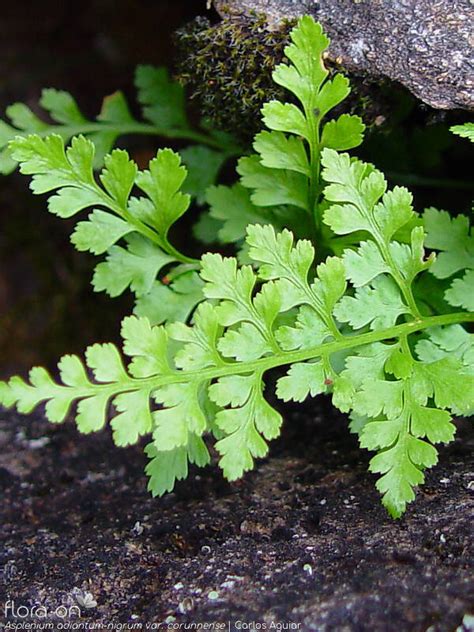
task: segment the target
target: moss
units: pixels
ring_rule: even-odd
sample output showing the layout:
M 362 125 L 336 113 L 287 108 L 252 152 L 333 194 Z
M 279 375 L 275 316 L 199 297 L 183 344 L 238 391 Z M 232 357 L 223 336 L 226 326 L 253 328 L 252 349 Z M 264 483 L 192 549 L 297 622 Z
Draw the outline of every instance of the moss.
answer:
M 192 100 L 196 102 L 198 111 L 218 129 L 231 132 L 247 145 L 261 128 L 261 106 L 270 99 L 291 100 L 290 95 L 272 81 L 272 72 L 276 65 L 286 60 L 284 50 L 295 21 L 283 21 L 276 30 L 269 29 L 265 16 L 256 14 L 231 14 L 214 26 L 207 18 L 199 17 L 177 32 L 178 58 L 178 78 L 187 89 Z M 342 111 L 360 115 L 368 127 L 380 127 L 390 115 L 391 107 L 384 82 L 370 81 L 363 77 L 351 76 L 352 91 L 349 97 L 333 114 L 337 117 Z M 340 64 L 327 60 L 327 66 L 331 73 L 345 70 Z
M 285 60 L 284 49 L 289 39 L 289 33 L 295 22 L 284 22 L 275 30 L 269 30 L 264 16 L 255 14 L 224 18 L 219 24 L 213 25 L 205 18 L 198 18 L 176 33 L 179 52 L 178 78 L 187 88 L 192 99 L 196 101 L 201 114 L 219 129 L 233 133 L 248 143 L 261 126 L 260 109 L 267 100 L 285 98 L 284 90 L 272 82 L 271 74 L 276 65 Z

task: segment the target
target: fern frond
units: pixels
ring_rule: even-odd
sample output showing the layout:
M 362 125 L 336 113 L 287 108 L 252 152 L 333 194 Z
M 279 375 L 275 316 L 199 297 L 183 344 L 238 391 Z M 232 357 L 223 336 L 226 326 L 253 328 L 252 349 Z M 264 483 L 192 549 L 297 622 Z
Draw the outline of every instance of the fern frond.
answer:
M 276 393 L 279 399 L 300 401 L 323 392 L 333 393 L 333 402 L 343 410 L 352 410 L 365 422 L 359 425 L 362 446 L 380 452 L 371 462 L 371 469 L 382 474 L 378 487 L 391 514 L 398 517 L 414 496 L 413 487 L 423 481 L 423 470 L 436 462 L 434 443 L 450 441 L 454 431 L 449 412 L 467 412 L 473 406 L 474 376 L 449 344 L 444 343 L 444 356 L 425 362 L 421 346 L 419 358 L 414 357 L 407 339 L 420 340 L 421 332 L 439 331 L 441 327 L 474 320 L 472 314 L 453 314 L 417 319 L 406 305 L 407 322 L 381 322 L 369 329 L 352 323 L 351 330 L 341 328 L 337 316 L 350 292 L 346 282 L 352 278 L 343 258 L 331 257 L 316 268 L 313 245 L 304 240 L 295 243 L 290 231 L 275 232 L 272 226 L 253 225 L 248 228 L 247 251 L 257 270 L 215 253 L 203 256 L 201 273 L 206 299 L 196 310 L 192 325 L 178 323 L 152 327 L 146 318 L 129 317 L 122 323 L 123 353 L 132 359 L 126 367 L 114 345 L 95 345 L 86 351 L 86 366 L 76 356 L 67 356 L 58 364 L 62 383 L 55 383 L 43 369 L 32 369 L 29 384 L 16 377 L 0 389 L 3 404 L 27 412 L 44 400 L 48 418 L 57 423 L 65 418 L 72 404 L 77 402 L 76 421 L 81 432 L 92 432 L 102 427 L 111 406 L 111 423 L 117 445 L 131 444 L 144 434 L 153 436 L 148 448 L 150 488 L 154 494 L 162 494 L 187 474 L 188 462 L 204 465 L 210 460 L 204 437 L 214 438 L 224 475 L 231 481 L 253 467 L 254 460 L 268 454 L 268 442 L 280 434 L 281 417 L 264 395 L 266 373 L 277 367 L 289 366 L 287 374 L 278 380 Z M 378 203 L 365 191 L 363 198 L 374 225 L 386 226 L 396 208 Z M 402 279 L 412 278 L 414 266 L 407 253 Z M 370 229 L 376 245 L 388 253 L 390 241 L 376 242 L 379 229 Z M 329 171 L 339 158 L 336 154 L 326 154 L 324 163 Z M 427 262 L 417 259 L 418 275 L 423 272 Z M 341 352 L 346 356 L 344 368 L 339 369 Z M 382 270 L 377 278 L 393 278 Z M 372 313 L 372 305 L 359 307 Z M 399 286 L 400 300 L 404 300 L 403 288 Z
M 267 129 L 256 135 L 253 146 L 255 154 L 241 159 L 238 164 L 241 185 L 231 188 L 210 189 L 207 196 L 212 216 L 218 219 L 224 218 L 229 205 L 236 206 L 243 194 L 242 186 L 248 190 L 245 208 L 259 221 L 289 228 L 298 235 L 317 239 L 318 243 L 331 249 L 331 245 L 323 243 L 331 238 L 322 228 L 322 205 L 321 154 L 324 148 L 348 150 L 361 144 L 365 127 L 360 117 L 343 113 L 338 119 L 326 120 L 330 111 L 344 100 L 350 92 L 349 81 L 340 73 L 332 78 L 324 63 L 324 54 L 330 42 L 324 34 L 320 25 L 309 16 L 304 16 L 290 33 L 291 42 L 284 51 L 289 63 L 280 64 L 273 73 L 273 80 L 290 92 L 297 100 L 298 104 L 272 101 L 262 107 L 263 123 Z M 218 234 L 219 240 L 225 243 L 245 238 L 245 227 L 228 235 L 225 224 Z M 283 222 L 279 223 L 280 207 L 287 207 Z
M 111 296 L 118 296 L 129 287 L 135 294 L 138 300 L 145 297 L 154 290 L 155 297 L 159 276 L 165 268 L 174 268 L 177 277 L 184 263 L 186 273 L 198 267 L 198 262 L 176 250 L 169 241 L 168 234 L 171 227 L 188 209 L 191 197 L 181 191 L 187 173 L 178 154 L 168 149 L 159 151 L 146 170 L 140 171 L 124 150 L 116 149 L 106 156 L 104 166 L 97 179 L 93 170 L 95 147 L 92 141 L 81 136 L 73 139 L 70 146 L 66 149 L 60 136 L 41 137 L 35 135 L 16 139 L 10 143 L 13 155 L 20 164 L 20 172 L 32 176 L 31 189 L 36 194 L 55 192 L 48 200 L 49 211 L 62 218 L 68 218 L 92 207 L 87 219 L 78 222 L 71 237 L 72 242 L 78 250 L 91 252 L 96 255 L 106 254 L 106 259 L 96 266 L 92 283 L 96 291 L 105 291 Z M 186 297 L 191 310 L 199 300 L 198 286 L 194 283 L 192 295 Z M 131 195 L 135 187 L 143 194 L 138 196 Z M 158 312 L 153 319 L 157 322 L 162 318 Z M 168 312 L 176 317 L 168 304 Z M 181 289 L 189 286 L 182 283 Z M 172 286 L 167 292 L 174 292 Z
M 20 136 L 38 135 L 42 138 L 58 134 L 66 144 L 75 136 L 84 136 L 93 142 L 95 149 L 93 166 L 96 170 L 103 166 L 105 157 L 113 148 L 120 137 L 128 135 L 149 135 L 172 139 L 181 139 L 191 141 L 197 144 L 182 150 L 182 157 L 189 171 L 184 190 L 195 198 L 199 204 L 203 204 L 206 189 L 215 183 L 218 173 L 228 158 L 240 154 L 242 150 L 231 136 L 215 132 L 204 127 L 197 129 L 192 126 L 187 116 L 183 88 L 178 82 L 171 80 L 165 67 L 137 66 L 135 81 L 138 101 L 142 107 L 143 121 L 134 118 L 123 93 L 118 91 L 104 98 L 100 112 L 94 121 L 85 117 L 73 96 L 65 91 L 50 88 L 43 90 L 38 106 L 44 110 L 45 117 L 38 116 L 33 110 L 23 103 L 15 103 L 7 108 L 6 113 L 9 122 L 0 120 L 0 173 L 8 174 L 18 165 L 9 147 L 9 142 Z

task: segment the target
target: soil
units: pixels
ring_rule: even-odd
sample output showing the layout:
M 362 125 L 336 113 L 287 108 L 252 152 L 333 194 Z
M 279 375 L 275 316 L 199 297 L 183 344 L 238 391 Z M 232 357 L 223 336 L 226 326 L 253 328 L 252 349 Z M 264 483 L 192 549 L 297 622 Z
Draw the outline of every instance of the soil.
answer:
M 473 484 L 472 437 L 467 422 L 460 422 L 457 442 L 441 450 L 439 465 L 427 474 L 427 481 L 401 521 L 391 520 L 381 507 L 372 476 L 367 473 L 367 458 L 346 428 L 347 420 L 318 402 L 284 410 L 287 421 L 282 438 L 272 446 L 272 458 L 259 463 L 256 470 L 234 485 L 224 482 L 216 466 L 196 471 L 171 494 L 155 500 L 145 491 L 144 458 L 141 448 L 115 449 L 107 431 L 88 437 L 79 436 L 72 423 L 56 428 L 39 416 L 25 417 L 5 411 L 0 418 L 0 484 L 3 490 L 0 567 L 3 571 L 0 604 L 10 599 L 18 606 L 43 605 L 51 614 L 61 605 L 81 604 L 82 618 L 75 623 L 164 625 L 167 629 L 186 623 L 222 624 L 224 629 L 244 629 L 241 622 L 256 629 L 293 623 L 292 629 L 326 631 L 454 631 L 474 605 L 472 532 Z

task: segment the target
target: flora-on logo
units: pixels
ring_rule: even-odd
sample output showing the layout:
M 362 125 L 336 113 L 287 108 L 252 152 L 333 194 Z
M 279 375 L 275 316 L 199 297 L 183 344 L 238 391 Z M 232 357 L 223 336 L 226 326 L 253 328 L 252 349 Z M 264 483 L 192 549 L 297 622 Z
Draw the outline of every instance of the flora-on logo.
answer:
M 79 606 L 75 605 L 69 606 L 61 605 L 50 611 L 45 605 L 34 605 L 30 606 L 22 605 L 16 605 L 15 600 L 7 600 L 4 606 L 4 612 L 5 618 L 25 619 L 29 618 L 44 619 L 56 617 L 57 618 L 65 619 L 73 617 L 76 618 L 81 617 L 81 610 Z

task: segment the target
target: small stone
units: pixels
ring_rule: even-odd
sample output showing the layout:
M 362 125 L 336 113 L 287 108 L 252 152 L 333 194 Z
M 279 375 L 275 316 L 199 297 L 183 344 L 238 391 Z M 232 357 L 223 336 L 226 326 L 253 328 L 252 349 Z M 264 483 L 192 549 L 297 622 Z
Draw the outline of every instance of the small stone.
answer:
M 223 588 L 228 589 L 232 589 L 235 585 L 235 581 L 229 580 L 225 581 L 221 584 L 222 589 Z
M 401 83 L 417 97 L 433 108 L 442 110 L 461 109 L 471 110 L 474 98 L 471 61 L 472 55 L 472 0 L 400 0 L 396 2 L 361 0 L 333 0 L 319 3 L 316 10 L 308 0 L 214 0 L 213 5 L 222 13 L 231 12 L 236 15 L 265 14 L 270 25 L 281 23 L 285 19 L 292 19 L 312 12 L 324 26 L 326 33 L 331 38 L 330 59 L 342 59 L 347 70 L 368 78 L 384 78 Z M 409 51 L 408 55 L 399 55 L 400 50 Z
M 311 576 L 313 575 L 313 570 L 311 565 L 307 563 L 303 565 L 303 568 L 304 572 Z
M 463 618 L 462 623 L 462 625 L 456 629 L 456 632 L 470 632 L 474 631 L 474 615 L 470 614 L 466 614 Z
M 178 607 L 178 610 L 180 614 L 185 614 L 188 612 L 192 611 L 194 608 L 194 600 L 190 597 L 185 597 L 180 603 Z
M 213 590 L 208 593 L 208 599 L 211 601 L 216 601 L 219 597 L 219 596 L 218 592 Z
M 75 589 L 74 594 L 75 599 L 79 606 L 86 609 L 92 609 L 97 606 L 97 602 L 94 598 L 91 592 L 85 591 L 80 590 L 82 589 Z
M 139 536 L 143 533 L 144 529 L 142 525 L 138 520 L 134 525 L 131 531 L 135 536 Z
M 40 437 L 42 438 L 32 439 L 28 441 L 28 446 L 29 448 L 34 450 L 36 449 L 40 449 L 49 444 L 51 440 L 49 437 Z

